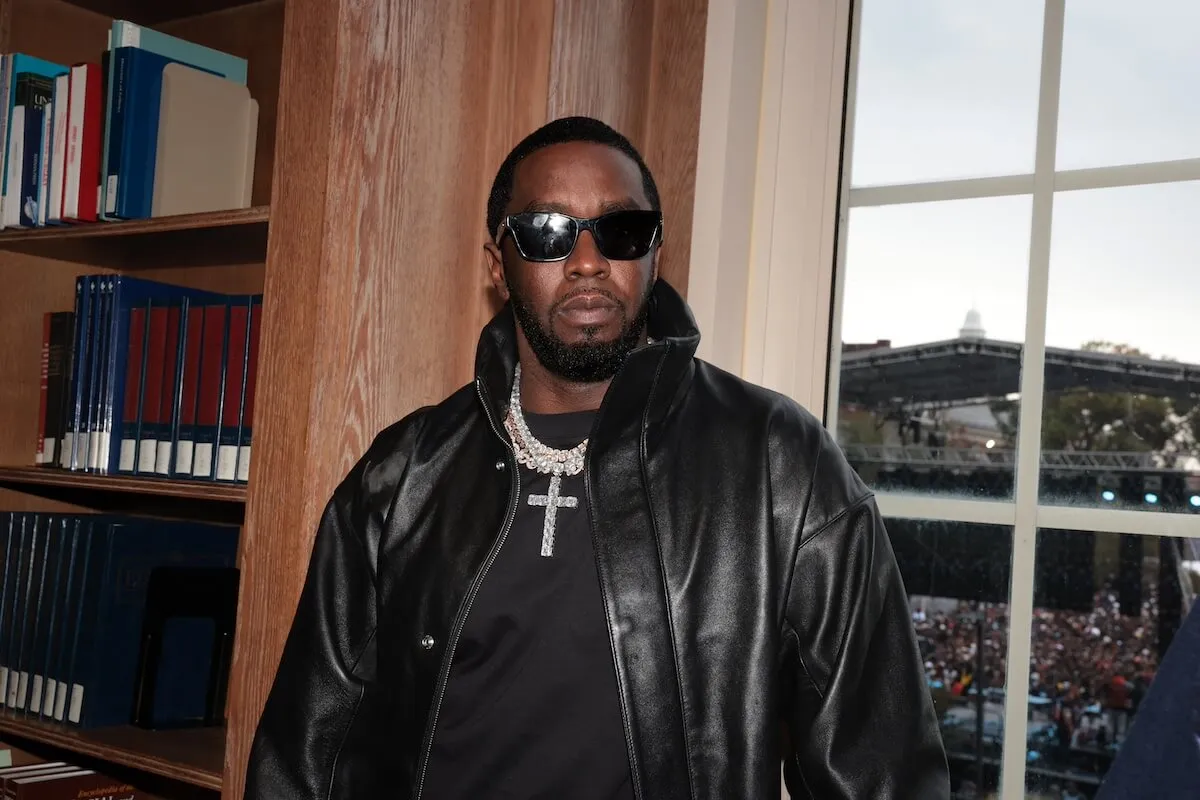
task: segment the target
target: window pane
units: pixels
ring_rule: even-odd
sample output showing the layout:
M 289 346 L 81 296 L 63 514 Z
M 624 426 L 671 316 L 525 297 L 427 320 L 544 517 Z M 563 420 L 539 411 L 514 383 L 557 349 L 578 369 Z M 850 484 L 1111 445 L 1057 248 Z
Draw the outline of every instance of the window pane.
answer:
M 886 523 L 908 594 L 930 689 L 948 757 L 953 788 L 959 796 L 970 796 L 968 783 L 983 797 L 985 791 L 994 791 L 998 785 L 1003 739 L 1003 718 L 1009 625 L 1007 607 L 1012 548 L 1011 528 L 954 522 L 887 518 Z
M 1200 181 L 1061 193 L 1055 198 L 1047 321 L 1047 358 L 1043 426 L 1042 501 L 1051 503 L 1156 508 L 1172 511 L 1200 511 L 1200 453 L 1196 440 L 1200 411 L 1200 339 L 1193 323 L 1200 308 L 1200 244 Z
M 855 186 L 1025 173 L 1033 171 L 1043 9 L 1041 0 L 862 0 L 851 183 Z
M 1023 337 L 1031 204 L 1028 196 L 1021 196 L 851 209 L 849 220 L 842 307 L 842 351 L 837 436 L 851 462 L 867 482 L 880 489 L 979 497 L 1010 497 L 1012 490 L 1016 400 L 1005 400 L 1017 390 Z
M 1092 797 L 1109 769 L 1191 599 L 1193 588 L 1186 576 L 1181 583 L 1181 548 L 1189 542 L 1165 537 L 1049 530 L 1038 531 L 1035 577 L 1035 606 L 1031 644 L 1030 705 L 1026 789 L 1031 796 L 1061 796 L 1052 792 L 1074 788 L 1077 796 Z
M 1195 87 L 1200 75 L 1200 48 L 1196 47 L 1200 21 L 1200 4 L 1192 0 L 1149 0 L 1133 3 L 1122 0 L 1067 0 L 1064 33 L 1057 162 L 1058 169 L 1102 166 L 1200 157 L 1200 96 Z

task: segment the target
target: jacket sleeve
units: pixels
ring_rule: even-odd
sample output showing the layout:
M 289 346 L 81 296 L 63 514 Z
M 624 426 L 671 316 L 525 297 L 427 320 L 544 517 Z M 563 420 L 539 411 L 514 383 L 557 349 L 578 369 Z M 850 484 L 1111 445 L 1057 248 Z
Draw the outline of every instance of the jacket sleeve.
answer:
M 846 505 L 815 531 L 800 538 L 788 591 L 784 627 L 786 719 L 790 751 L 783 771 L 792 798 L 899 800 L 949 800 L 950 788 L 946 758 L 924 674 L 905 590 L 884 525 L 872 495 L 868 494 Z
M 383 796 L 376 771 L 383 761 L 376 758 L 368 717 L 379 704 L 371 701 L 375 684 L 376 556 L 387 509 L 407 459 L 401 442 L 386 430 L 334 491 L 319 522 L 303 588 L 273 682 L 251 746 L 244 792 L 246 800 L 328 800 L 332 798 Z

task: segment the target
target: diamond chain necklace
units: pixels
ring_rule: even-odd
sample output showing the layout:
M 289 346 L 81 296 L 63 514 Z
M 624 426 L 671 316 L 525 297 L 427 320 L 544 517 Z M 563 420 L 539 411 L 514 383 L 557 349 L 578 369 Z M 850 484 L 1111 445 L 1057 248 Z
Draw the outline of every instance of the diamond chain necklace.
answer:
M 515 367 L 513 383 L 508 410 L 503 422 L 513 442 L 516 456 L 519 463 L 542 474 L 573 476 L 581 472 L 584 464 L 584 456 L 588 442 L 586 438 L 570 450 L 562 450 L 549 447 L 536 439 L 528 427 L 521 408 L 520 393 L 521 367 L 519 361 Z

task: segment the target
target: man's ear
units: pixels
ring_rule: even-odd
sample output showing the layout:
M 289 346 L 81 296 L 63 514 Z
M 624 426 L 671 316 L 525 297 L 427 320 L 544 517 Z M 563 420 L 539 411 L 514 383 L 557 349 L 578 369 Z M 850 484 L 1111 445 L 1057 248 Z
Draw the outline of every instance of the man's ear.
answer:
M 485 265 L 494 288 L 503 301 L 508 302 L 509 294 L 504 271 L 503 257 L 499 246 L 491 241 L 484 243 L 485 259 Z

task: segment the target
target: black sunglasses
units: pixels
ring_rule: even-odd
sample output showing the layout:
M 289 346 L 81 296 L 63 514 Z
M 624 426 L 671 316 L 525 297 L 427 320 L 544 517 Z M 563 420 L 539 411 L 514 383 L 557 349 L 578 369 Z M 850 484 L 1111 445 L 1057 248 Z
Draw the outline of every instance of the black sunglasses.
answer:
M 505 231 L 511 232 L 518 252 L 526 261 L 541 262 L 561 261 L 568 258 L 573 251 L 581 231 L 590 230 L 599 251 L 606 259 L 626 261 L 639 259 L 649 253 L 662 231 L 662 214 L 658 211 L 631 209 L 610 212 L 594 218 L 578 218 L 563 213 L 535 211 L 510 215 L 504 218 L 497 236 L 497 245 L 503 240 Z

